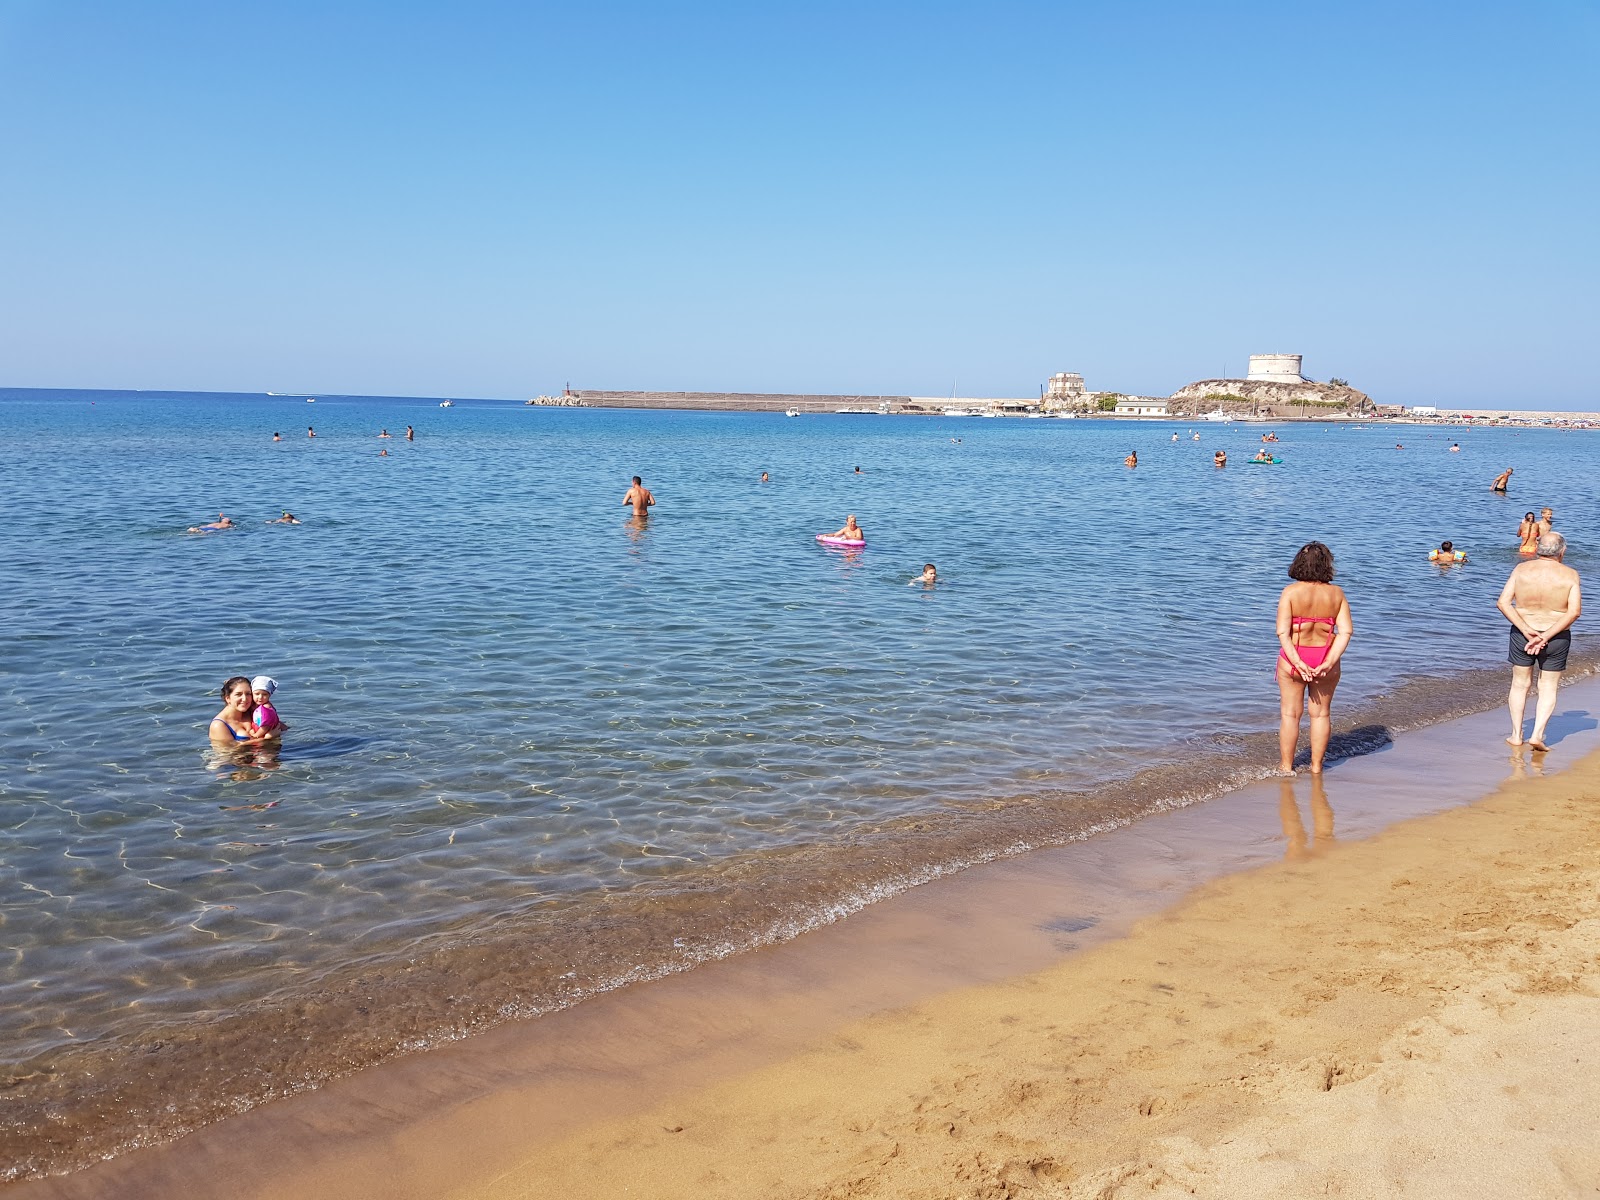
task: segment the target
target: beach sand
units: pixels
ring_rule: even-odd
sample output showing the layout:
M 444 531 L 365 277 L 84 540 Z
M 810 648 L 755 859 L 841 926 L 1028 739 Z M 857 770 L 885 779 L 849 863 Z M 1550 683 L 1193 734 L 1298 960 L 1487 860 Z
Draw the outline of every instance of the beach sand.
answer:
M 538 1197 L 1466 1196 L 1593 1195 L 1600 1186 L 1600 972 L 1600 684 L 1567 688 L 1546 776 L 1527 752 L 1510 756 L 1500 740 L 1503 713 L 1482 713 L 1404 736 L 1380 751 L 1337 764 L 1323 789 L 1308 778 L 1265 782 L 1077 843 L 966 870 L 803 937 L 402 1058 L 80 1171 L 3 1188 L 8 1200 L 141 1200 L 194 1195 L 216 1200 L 508 1200 Z
M 1514 782 L 1478 805 L 1407 822 L 1364 842 L 1306 842 L 1301 859 L 1222 878 L 1119 938 L 1028 977 L 953 993 L 849 1025 L 809 1052 L 540 1147 L 519 1165 L 454 1192 L 474 1200 L 631 1195 L 654 1197 L 1577 1196 L 1600 1192 L 1600 754 L 1555 777 Z

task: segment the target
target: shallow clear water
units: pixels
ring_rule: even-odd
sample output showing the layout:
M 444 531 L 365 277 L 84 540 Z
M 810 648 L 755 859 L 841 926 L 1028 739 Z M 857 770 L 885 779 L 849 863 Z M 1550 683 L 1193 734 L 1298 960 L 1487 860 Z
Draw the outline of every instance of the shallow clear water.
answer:
M 1153 765 L 1198 763 L 1275 726 L 1273 610 L 1293 550 L 1313 537 L 1334 547 L 1357 627 L 1338 702 L 1355 706 L 1406 681 L 1501 663 L 1505 628 L 1493 609 L 1523 511 L 1551 502 L 1583 571 L 1598 498 L 1590 437 L 1546 431 L 1280 426 L 1282 466 L 1246 466 L 1263 427 L 1086 421 L 941 419 L 544 409 L 505 403 L 190 395 L 0 392 L 0 467 L 9 486 L 0 568 L 10 616 L 0 650 L 0 860 L 7 953 L 0 961 L 5 1061 L 33 1073 L 55 1053 L 313 987 L 328 969 L 481 938 L 511 917 L 555 913 L 569 932 L 633 895 L 655 906 L 717 892 L 717 915 L 696 920 L 733 926 L 798 847 L 813 888 L 783 902 L 829 904 L 830 855 L 929 814 L 982 814 L 995 801 L 1094 789 Z M 292 727 L 281 755 L 257 763 L 218 759 L 205 740 L 224 677 L 265 672 L 279 679 L 278 710 Z M 826 550 L 811 539 L 855 512 L 870 537 L 865 553 Z M 636 471 L 659 499 L 643 527 L 619 503 Z M 1442 572 L 1425 555 L 1444 536 L 1470 551 L 1470 566 Z M 605 969 L 620 979 L 647 954 L 623 938 Z M 951 856 L 901 840 L 893 870 L 914 875 L 918 856 Z M 203 537 L 183 532 L 221 509 L 242 528 Z M 1486 490 L 1503 466 L 1517 466 L 1510 499 Z M 907 586 L 926 559 L 939 564 L 938 587 Z M 303 525 L 265 525 L 287 506 Z

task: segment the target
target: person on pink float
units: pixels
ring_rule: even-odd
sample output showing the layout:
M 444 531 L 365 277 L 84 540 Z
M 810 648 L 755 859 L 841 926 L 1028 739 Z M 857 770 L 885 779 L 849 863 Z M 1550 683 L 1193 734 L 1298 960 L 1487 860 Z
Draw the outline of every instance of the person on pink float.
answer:
M 262 675 L 254 678 L 250 681 L 254 702 L 251 723 L 261 737 L 280 737 L 288 727 L 281 719 L 271 701 L 278 685 L 273 678 Z
M 865 543 L 864 531 L 858 526 L 855 514 L 849 514 L 843 527 L 837 531 L 818 536 L 852 542 Z
M 1309 542 L 1300 549 L 1287 572 L 1294 581 L 1281 592 L 1275 625 L 1280 647 L 1275 673 L 1280 690 L 1279 775 L 1292 775 L 1300 720 L 1310 698 L 1310 772 L 1320 774 L 1331 733 L 1331 701 L 1340 677 L 1340 661 L 1352 635 L 1350 608 L 1343 590 L 1334 584 L 1334 560 L 1330 549 L 1320 542 Z

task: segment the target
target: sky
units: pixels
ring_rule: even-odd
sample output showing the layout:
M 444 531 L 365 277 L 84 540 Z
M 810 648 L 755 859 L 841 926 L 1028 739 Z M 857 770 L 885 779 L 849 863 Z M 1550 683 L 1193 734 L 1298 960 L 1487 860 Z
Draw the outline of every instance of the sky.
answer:
M 1250 353 L 1301 353 L 1310 378 L 1344 377 L 1382 403 L 1600 410 L 1593 363 L 1600 242 L 1600 0 L 1309 5 L 1148 0 L 791 3 L 285 0 L 253 5 L 174 0 L 0 0 L 0 385 L 521 397 L 573 388 L 1032 396 L 1054 371 L 1080 371 L 1091 389 L 1162 395 L 1196 379 L 1242 375 Z

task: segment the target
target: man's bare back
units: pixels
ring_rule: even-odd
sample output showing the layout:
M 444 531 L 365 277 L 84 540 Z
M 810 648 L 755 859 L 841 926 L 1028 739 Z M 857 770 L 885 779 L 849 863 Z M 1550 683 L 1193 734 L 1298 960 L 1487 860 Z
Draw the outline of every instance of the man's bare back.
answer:
M 1537 558 L 1515 566 L 1497 601 L 1497 608 L 1511 623 L 1508 659 L 1513 669 L 1508 701 L 1511 731 L 1506 741 L 1515 748 L 1526 744 L 1539 754 L 1548 750 L 1545 738 L 1547 724 L 1555 710 L 1560 679 L 1566 667 L 1571 640 L 1570 627 L 1581 614 L 1581 587 L 1578 573 L 1561 562 L 1567 546 L 1561 535 L 1551 532 L 1538 539 Z M 1538 667 L 1538 697 L 1532 734 L 1523 739 L 1523 716 L 1534 667 Z
M 625 505 L 631 505 L 636 516 L 647 516 L 649 507 L 653 506 L 656 502 L 652 493 L 642 485 L 642 478 L 636 475 L 632 480 L 632 485 L 621 502 Z
M 1547 632 L 1559 622 L 1571 623 L 1566 619 L 1570 611 L 1576 608 L 1580 583 L 1578 572 L 1554 558 L 1540 557 L 1521 563 L 1513 569 L 1501 597 L 1500 610 L 1521 629 L 1524 624 L 1533 632 Z

